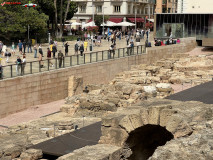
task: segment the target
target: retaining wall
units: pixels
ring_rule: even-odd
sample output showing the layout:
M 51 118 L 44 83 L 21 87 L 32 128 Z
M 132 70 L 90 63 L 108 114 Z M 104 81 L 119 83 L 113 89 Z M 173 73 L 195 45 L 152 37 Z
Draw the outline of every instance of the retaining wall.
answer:
M 88 84 L 101 84 L 106 83 L 113 79 L 117 73 L 130 69 L 131 65 L 144 64 L 150 64 L 160 59 L 165 58 L 174 57 L 178 53 L 184 53 L 189 51 L 196 47 L 196 38 L 188 38 L 186 39 L 181 39 L 181 44 L 167 46 L 148 48 L 146 54 L 127 57 L 89 64 L 88 64 L 50 71 L 35 74 L 26 76 L 13 78 L 0 81 L 0 118 L 12 113 L 20 111 L 26 109 L 31 106 L 36 105 L 42 104 L 66 98 L 68 94 L 68 77 L 73 76 L 82 76 L 83 80 L 84 86 Z

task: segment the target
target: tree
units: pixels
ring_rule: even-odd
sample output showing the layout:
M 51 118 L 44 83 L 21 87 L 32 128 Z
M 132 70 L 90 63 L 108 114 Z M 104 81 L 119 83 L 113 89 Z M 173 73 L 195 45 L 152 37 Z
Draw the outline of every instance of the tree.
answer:
M 68 0 L 39 0 L 38 3 L 40 7 L 40 10 L 46 14 L 49 15 L 49 20 L 53 23 L 51 24 L 55 24 L 54 31 L 55 32 L 55 36 L 60 37 L 62 36 L 63 32 L 64 25 L 66 20 L 69 19 L 71 19 L 77 11 L 78 8 L 76 3 L 72 1 Z M 58 35 L 58 22 L 60 22 L 60 32 Z M 46 7 L 47 3 L 48 4 L 50 5 Z M 41 6 L 46 6 L 44 7 Z
M 94 18 L 95 24 L 100 27 L 103 22 L 103 15 L 95 15 Z M 104 22 L 108 21 L 109 17 L 110 16 L 104 16 Z
M 5 6 L 1 6 L 0 15 L 0 37 L 9 40 L 12 38 L 17 38 L 26 34 L 27 32 L 27 27 L 29 24 L 31 33 L 40 34 L 42 35 L 47 29 L 47 25 L 48 15 L 47 17 L 44 13 L 40 13 L 34 8 L 30 8 L 28 9 L 21 5 L 3 5 Z M 25 4 L 29 2 L 27 0 L 23 0 L 21 4 Z M 11 0 L 4 0 L 6 2 L 11 2 Z M 0 4 L 1 2 L 2 4 L 3 0 L 0 0 Z

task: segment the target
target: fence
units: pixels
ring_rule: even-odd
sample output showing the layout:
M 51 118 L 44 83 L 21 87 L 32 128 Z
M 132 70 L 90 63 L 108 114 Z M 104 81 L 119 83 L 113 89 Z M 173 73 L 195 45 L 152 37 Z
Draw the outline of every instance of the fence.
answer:
M 20 65 L 15 64 L 4 66 L 3 67 L 3 71 L 1 75 L 0 73 L 0 79 L 5 79 L 14 77 L 27 75 L 41 72 L 53 70 L 61 68 L 71 67 L 73 66 L 91 63 L 103 61 L 113 59 L 129 56 L 135 55 L 142 54 L 146 52 L 145 46 L 143 45 L 138 45 L 140 46 L 135 46 L 131 48 L 120 48 L 113 50 L 106 50 L 94 52 L 83 54 L 83 56 L 79 55 L 80 54 L 76 55 L 66 56 L 61 59 L 56 58 L 48 59 L 40 61 L 36 61 L 26 62 L 26 64 L 18 64 Z

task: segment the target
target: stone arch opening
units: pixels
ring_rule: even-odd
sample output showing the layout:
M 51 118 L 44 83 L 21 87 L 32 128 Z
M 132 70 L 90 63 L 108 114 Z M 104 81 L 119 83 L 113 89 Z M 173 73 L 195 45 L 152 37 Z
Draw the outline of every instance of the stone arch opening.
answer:
M 165 145 L 167 141 L 169 141 L 174 138 L 173 134 L 171 133 L 163 127 L 162 127 L 158 125 L 153 125 L 149 124 L 138 128 L 130 133 L 128 139 L 126 140 L 126 144 L 129 149 L 131 149 L 132 153 L 128 160 L 147 160 L 154 152 L 157 147 Z

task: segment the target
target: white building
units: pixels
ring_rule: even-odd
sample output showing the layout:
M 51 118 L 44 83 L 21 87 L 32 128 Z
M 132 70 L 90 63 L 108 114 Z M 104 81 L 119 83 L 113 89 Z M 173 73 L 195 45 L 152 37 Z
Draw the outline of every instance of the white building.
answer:
M 178 13 L 213 13 L 213 8 L 212 10 L 213 4 L 213 0 L 178 0 Z
M 78 11 L 74 16 L 71 21 L 83 22 L 87 22 L 92 19 L 93 12 L 92 9 L 93 8 L 94 12 L 94 14 L 101 15 L 107 15 L 109 16 L 109 20 L 118 23 L 122 21 L 129 21 L 134 23 L 135 21 L 135 16 L 137 17 L 136 21 L 140 23 L 144 22 L 144 19 L 146 16 L 151 18 L 153 17 L 154 9 L 154 0 L 92 0 L 72 0 L 77 2 L 78 4 Z M 92 5 L 93 4 L 94 8 Z

